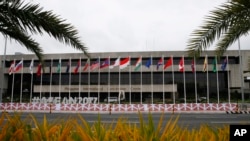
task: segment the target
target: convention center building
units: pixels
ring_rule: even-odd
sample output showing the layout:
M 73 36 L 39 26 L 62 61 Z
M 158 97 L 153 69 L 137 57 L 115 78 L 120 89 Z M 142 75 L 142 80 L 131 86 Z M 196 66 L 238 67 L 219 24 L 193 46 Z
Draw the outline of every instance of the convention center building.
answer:
M 51 98 L 56 98 L 57 103 L 63 103 L 71 101 L 82 103 L 133 103 L 143 104 L 150 103 L 159 103 L 163 104 L 172 103 L 227 103 L 244 100 L 249 100 L 249 83 L 250 79 L 249 68 L 250 51 L 246 50 L 228 50 L 223 56 L 217 57 L 213 51 L 206 51 L 198 58 L 189 57 L 185 51 L 158 51 L 136 52 L 116 52 L 90 53 L 91 58 L 87 58 L 84 54 L 80 53 L 56 54 L 45 54 L 43 67 L 34 54 L 20 54 L 0 56 L 1 64 L 0 72 L 1 76 L 0 83 L 2 102 L 27 103 L 37 101 L 47 100 Z M 64 101 L 66 97 L 68 101 Z

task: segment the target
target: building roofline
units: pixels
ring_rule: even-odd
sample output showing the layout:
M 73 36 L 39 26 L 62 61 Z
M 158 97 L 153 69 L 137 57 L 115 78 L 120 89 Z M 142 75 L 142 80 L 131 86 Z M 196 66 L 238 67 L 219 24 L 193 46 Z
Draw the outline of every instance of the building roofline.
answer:
M 98 58 L 96 57 L 105 58 L 109 57 L 113 58 L 120 57 L 125 57 L 129 56 L 133 57 L 137 57 L 141 56 L 146 57 L 155 57 L 162 56 L 167 57 L 169 56 L 180 57 L 184 55 L 184 57 L 187 57 L 187 51 L 136 51 L 138 52 L 130 51 L 126 52 L 97 52 L 89 53 L 92 59 L 93 58 Z M 44 54 L 44 60 L 49 59 L 54 58 L 52 59 L 67 58 L 77 59 L 80 57 L 84 59 L 85 58 L 87 58 L 88 57 L 83 54 L 85 53 L 54 53 L 52 54 Z M 6 55 L 6 60 L 19 59 L 23 58 L 26 60 L 36 59 L 38 58 L 34 55 L 36 54 L 15 54 L 11 55 Z M 232 56 L 237 56 L 239 52 L 238 50 L 227 50 L 224 54 L 223 56 L 227 56 L 225 55 Z M 202 53 L 201 56 L 202 57 L 206 55 L 210 56 L 214 56 L 214 50 L 209 50 L 207 51 Z M 250 52 L 250 50 L 240 50 L 243 52 Z M 3 55 L 0 55 L 0 59 L 2 59 Z

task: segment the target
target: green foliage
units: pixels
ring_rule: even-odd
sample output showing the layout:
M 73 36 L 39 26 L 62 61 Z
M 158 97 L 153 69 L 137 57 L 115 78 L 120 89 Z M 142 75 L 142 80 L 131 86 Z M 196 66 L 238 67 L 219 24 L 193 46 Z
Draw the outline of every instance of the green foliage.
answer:
M 45 115 L 42 122 L 40 124 L 37 120 L 33 115 L 30 115 L 23 120 L 21 119 L 20 114 L 16 114 L 13 116 L 6 114 L 2 114 L 0 121 L 0 140 L 3 141 L 15 140 L 22 141 L 66 141 L 80 141 L 84 140 L 91 141 L 156 141 L 163 141 L 172 140 L 177 141 L 182 140 L 189 141 L 208 141 L 206 140 L 215 141 L 225 141 L 229 140 L 229 126 L 225 126 L 221 128 L 211 127 L 207 125 L 201 125 L 199 129 L 195 129 L 189 130 L 185 128 L 177 126 L 179 116 L 174 116 L 165 124 L 163 124 L 164 115 L 162 115 L 156 128 L 151 113 L 148 114 L 148 120 L 144 121 L 143 115 L 139 113 L 139 117 L 140 125 L 132 124 L 122 117 L 118 119 L 118 121 L 111 124 L 104 124 L 101 119 L 101 117 L 99 114 L 97 120 L 92 126 L 80 115 L 76 118 L 70 118 L 65 121 L 59 119 L 55 121 L 48 121 Z
M 43 34 L 44 32 L 61 42 L 69 45 L 81 51 L 88 56 L 87 49 L 84 45 L 80 40 L 78 36 L 78 32 L 72 25 L 65 23 L 65 20 L 60 18 L 51 11 L 46 11 L 38 4 L 33 4 L 30 2 L 24 4 L 24 0 L 0 0 L 0 32 L 6 37 L 15 40 L 22 45 L 24 45 L 27 49 L 36 54 L 36 55 L 42 63 L 43 55 L 43 50 L 35 40 L 31 38 L 31 34 Z
M 215 46 L 217 55 L 220 56 L 226 51 L 228 47 L 243 35 L 247 35 L 250 29 L 250 20 L 249 22 L 250 14 L 250 1 L 248 0 L 232 0 L 234 1 L 226 2 L 224 3 L 210 12 L 210 15 L 206 16 L 205 20 L 202 26 L 201 26 L 197 29 L 193 31 L 187 45 L 187 50 L 190 57 L 198 56 L 211 45 L 212 45 L 214 41 L 218 40 L 217 44 Z

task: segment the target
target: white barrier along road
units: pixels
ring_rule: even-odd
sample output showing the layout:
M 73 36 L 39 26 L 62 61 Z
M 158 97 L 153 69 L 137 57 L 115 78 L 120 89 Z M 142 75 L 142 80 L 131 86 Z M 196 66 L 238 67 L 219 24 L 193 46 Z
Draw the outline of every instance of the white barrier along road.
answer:
M 146 112 L 183 112 L 212 112 L 233 111 L 237 109 L 237 105 L 236 103 L 226 104 L 228 103 L 223 104 L 203 103 L 173 104 L 56 104 L 30 103 L 1 103 L 0 106 L 0 110 L 3 111 L 12 111 L 43 112 L 49 111 L 60 112 L 107 112 L 111 110 L 113 112 L 139 112 L 137 111 Z

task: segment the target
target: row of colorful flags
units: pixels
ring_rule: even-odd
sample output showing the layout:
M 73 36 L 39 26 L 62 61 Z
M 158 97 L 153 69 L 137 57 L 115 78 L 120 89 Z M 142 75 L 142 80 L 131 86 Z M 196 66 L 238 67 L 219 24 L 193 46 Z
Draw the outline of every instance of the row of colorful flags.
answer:
M 92 71 L 99 68 L 102 69 L 108 67 L 112 69 L 117 66 L 121 69 L 123 69 L 130 65 L 130 57 L 127 57 L 122 59 L 121 60 L 119 56 L 111 65 L 110 60 L 110 58 L 106 58 L 103 62 L 100 62 L 100 59 L 98 59 L 94 62 L 91 65 L 89 60 L 87 60 L 87 61 L 83 67 L 83 71 L 88 71 L 86 70 Z M 164 70 L 173 65 L 173 57 L 170 57 L 163 65 L 164 61 L 164 59 L 162 56 L 158 61 L 156 65 L 156 69 L 159 70 L 160 66 L 164 65 L 162 70 Z M 15 72 L 17 72 L 22 69 L 23 65 L 23 60 L 16 64 L 15 59 L 11 64 L 9 69 L 9 73 L 10 75 Z M 135 66 L 134 71 L 137 71 L 141 68 L 142 64 L 142 57 L 139 57 L 134 65 Z M 182 57 L 179 62 L 179 69 L 180 73 L 185 71 L 184 57 Z M 73 73 L 78 73 L 78 71 L 81 65 L 81 60 L 80 58 L 77 64 L 73 70 Z M 221 65 L 221 69 L 224 71 L 226 68 L 228 61 L 226 57 Z M 152 57 L 146 61 L 145 66 L 145 67 L 150 68 L 150 67 L 153 63 L 152 61 Z M 40 63 L 37 67 L 37 76 L 40 76 L 42 72 L 42 67 Z M 213 71 L 216 72 L 217 70 L 217 60 L 215 56 L 213 63 Z M 207 71 L 207 67 L 208 63 L 207 62 L 207 57 L 205 57 L 203 68 L 203 72 Z M 70 72 L 71 64 L 71 58 L 67 64 L 66 71 L 64 72 L 68 73 Z M 33 74 L 34 60 L 31 60 L 31 62 L 29 68 L 31 74 Z M 61 59 L 60 59 L 57 66 L 57 73 L 61 73 Z M 195 60 L 192 60 L 191 67 L 193 72 L 195 72 Z M 50 66 L 50 73 L 51 71 L 51 67 L 53 66 Z

